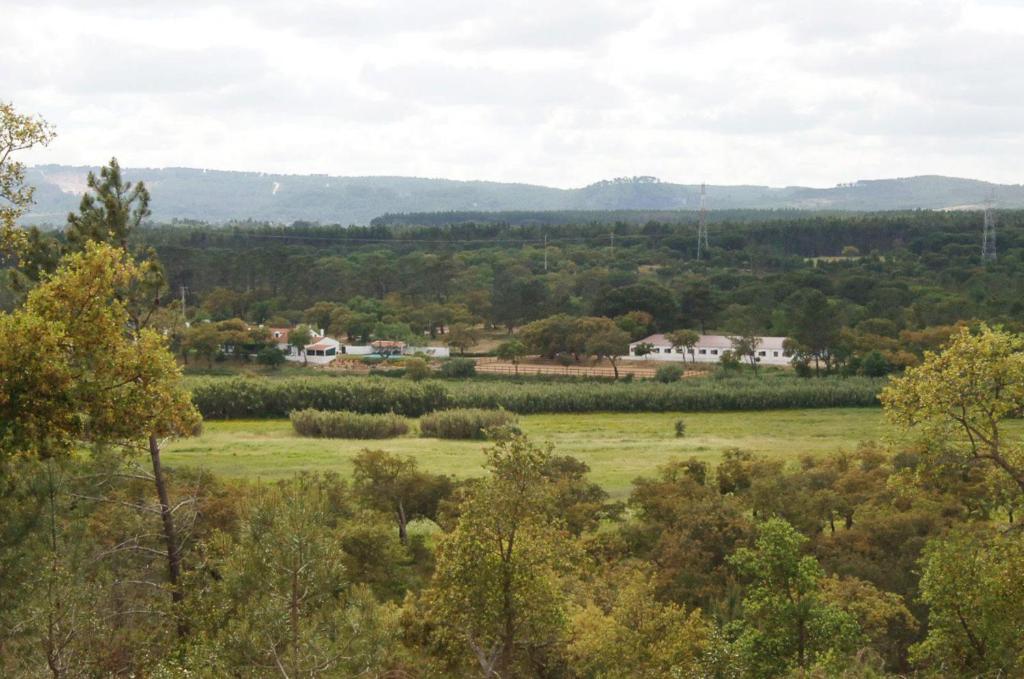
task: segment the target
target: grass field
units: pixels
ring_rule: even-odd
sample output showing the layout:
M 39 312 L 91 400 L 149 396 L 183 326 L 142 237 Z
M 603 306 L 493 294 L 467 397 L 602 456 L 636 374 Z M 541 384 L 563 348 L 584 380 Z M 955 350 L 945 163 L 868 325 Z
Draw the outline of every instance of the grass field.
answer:
M 838 408 L 829 409 L 710 413 L 612 413 L 532 415 L 519 418 L 522 430 L 536 441 L 550 441 L 558 454 L 570 454 L 590 464 L 591 477 L 615 497 L 626 496 L 634 477 L 653 474 L 657 466 L 674 457 L 694 457 L 716 463 L 725 449 L 736 447 L 764 455 L 794 460 L 805 454 L 818 455 L 855 448 L 862 441 L 881 440 L 891 433 L 878 408 Z M 463 477 L 481 474 L 483 442 L 448 441 L 411 437 L 374 441 L 309 439 L 296 436 L 287 420 L 231 420 L 206 422 L 202 436 L 169 444 L 165 456 L 167 465 L 200 466 L 224 476 L 270 479 L 286 477 L 303 470 L 333 470 L 348 475 L 352 456 L 368 446 L 417 457 L 423 470 Z M 688 434 L 683 438 L 675 438 L 674 422 L 684 418 Z

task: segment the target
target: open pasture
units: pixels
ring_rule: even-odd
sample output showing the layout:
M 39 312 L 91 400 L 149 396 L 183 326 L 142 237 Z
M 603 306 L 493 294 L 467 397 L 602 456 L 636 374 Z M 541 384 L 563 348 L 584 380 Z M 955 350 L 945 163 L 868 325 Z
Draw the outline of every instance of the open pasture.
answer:
M 796 461 L 803 455 L 823 455 L 844 449 L 852 450 L 862 441 L 882 441 L 891 433 L 878 408 L 817 409 L 702 413 L 605 413 L 528 415 L 518 418 L 523 431 L 536 441 L 551 441 L 557 454 L 572 455 L 591 465 L 591 477 L 618 498 L 627 495 L 634 477 L 653 474 L 657 466 L 675 457 L 694 457 L 716 464 L 724 450 L 735 447 L 756 453 Z M 296 435 L 287 419 L 207 421 L 202 436 L 169 444 L 164 458 L 169 466 L 201 466 L 223 476 L 268 479 L 283 478 L 304 470 L 350 472 L 352 457 L 367 446 L 416 457 L 424 470 L 464 477 L 481 474 L 485 442 L 440 440 L 411 436 L 377 441 L 303 438 Z M 673 424 L 681 418 L 686 424 L 686 437 L 676 438 Z

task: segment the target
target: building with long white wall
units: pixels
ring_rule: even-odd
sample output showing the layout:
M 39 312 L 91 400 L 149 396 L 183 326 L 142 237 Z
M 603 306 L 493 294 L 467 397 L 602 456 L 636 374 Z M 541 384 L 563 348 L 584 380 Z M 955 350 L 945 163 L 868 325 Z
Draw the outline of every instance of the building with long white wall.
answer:
M 725 352 L 735 350 L 733 341 L 729 337 L 721 335 L 702 335 L 692 349 L 684 347 L 674 347 L 664 334 L 659 333 L 629 344 L 629 354 L 626 358 L 637 360 L 670 361 L 708 363 L 718 363 Z M 786 338 L 766 336 L 757 338 L 758 342 L 755 352 L 755 359 L 760 363 L 768 365 L 789 365 L 791 357 L 784 349 L 783 344 Z

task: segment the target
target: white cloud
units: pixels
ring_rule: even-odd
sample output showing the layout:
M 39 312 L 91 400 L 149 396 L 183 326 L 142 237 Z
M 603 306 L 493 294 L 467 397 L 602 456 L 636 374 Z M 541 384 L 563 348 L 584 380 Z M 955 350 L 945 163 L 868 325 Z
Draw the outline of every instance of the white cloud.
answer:
M 29 161 L 95 164 L 115 154 L 127 166 L 188 166 L 304 173 L 416 175 L 522 181 L 573 187 L 616 175 L 651 174 L 673 181 L 821 185 L 862 178 L 932 173 L 972 176 L 1015 183 L 1023 180 L 1017 160 L 1024 151 L 1024 76 L 1017 66 L 1024 58 L 1024 10 L 1016 3 L 981 0 L 730 0 L 695 2 L 666 0 L 479 3 L 468 0 L 293 0 L 147 1 L 111 0 L 5 0 L 5 41 L 0 44 L 0 96 L 56 122 L 60 136 L 50 148 L 33 153 Z

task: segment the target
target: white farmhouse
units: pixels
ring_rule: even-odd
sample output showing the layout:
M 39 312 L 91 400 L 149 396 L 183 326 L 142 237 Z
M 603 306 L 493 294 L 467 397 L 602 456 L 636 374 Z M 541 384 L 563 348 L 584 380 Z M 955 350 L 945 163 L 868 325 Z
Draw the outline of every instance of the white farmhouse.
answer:
M 717 363 L 726 351 L 734 351 L 733 342 L 725 335 L 702 335 L 692 350 L 684 348 L 674 348 L 664 334 L 654 334 L 629 345 L 629 354 L 626 358 L 644 360 L 710 363 Z M 767 365 L 789 365 L 791 357 L 782 346 L 786 337 L 759 337 L 755 358 L 759 363 Z M 642 345 L 648 345 L 650 349 L 646 354 L 636 349 Z
M 342 346 L 339 341 L 331 337 L 321 336 L 311 344 L 305 345 L 304 350 L 304 356 L 286 357 L 290 360 L 300 360 L 310 364 L 323 365 L 328 364 L 335 360 L 339 354 L 343 353 Z

